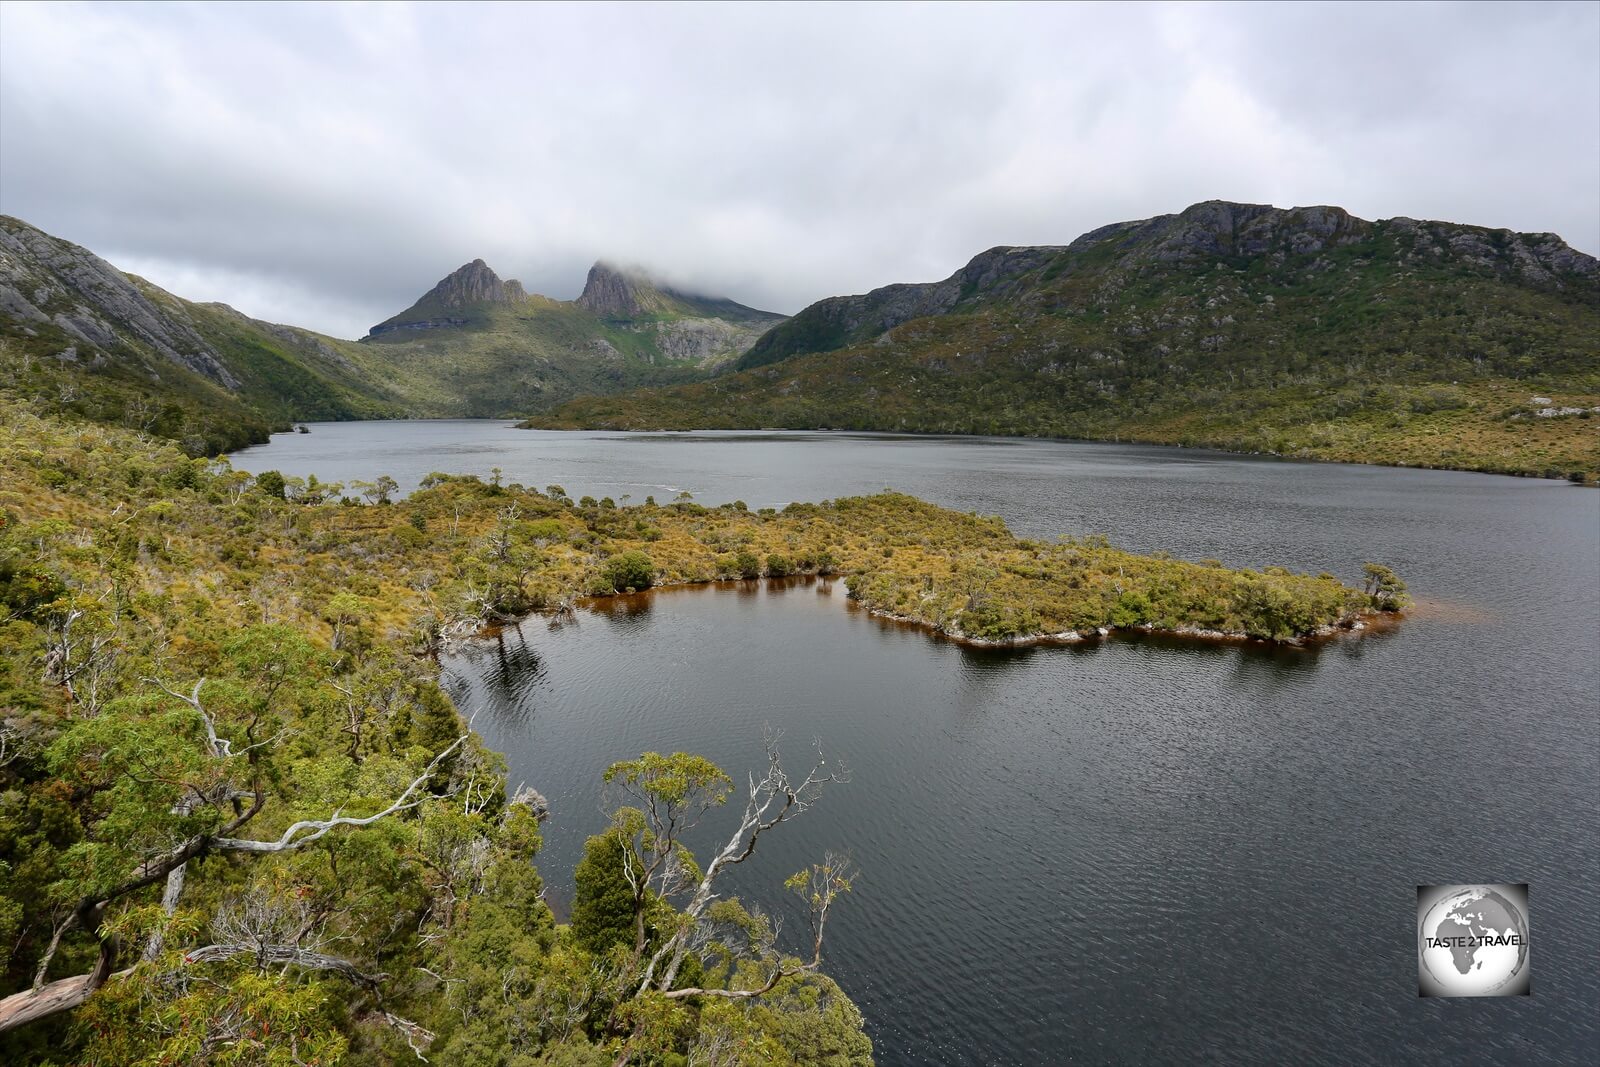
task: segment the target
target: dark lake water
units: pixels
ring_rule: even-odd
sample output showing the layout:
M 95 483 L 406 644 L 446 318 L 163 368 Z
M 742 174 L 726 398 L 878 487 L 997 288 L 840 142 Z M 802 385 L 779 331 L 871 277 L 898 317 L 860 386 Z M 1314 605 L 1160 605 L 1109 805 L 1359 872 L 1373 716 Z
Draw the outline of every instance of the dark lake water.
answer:
M 656 435 L 530 433 L 489 422 L 325 424 L 235 456 L 238 466 L 341 480 L 390 473 L 408 487 L 429 470 L 473 472 L 585 494 L 774 505 L 894 487 L 949 506 L 999 515 L 1025 535 L 1104 533 L 1121 547 L 1357 576 L 1364 559 L 1389 562 L 1409 581 L 1420 606 L 1397 630 L 1300 652 L 1143 638 L 1020 652 L 972 651 L 853 611 L 838 583 L 738 583 L 610 600 L 556 630 L 537 617 L 446 662 L 447 681 L 481 733 L 554 805 L 540 867 L 563 908 L 583 839 L 605 825 L 599 775 L 607 764 L 648 749 L 701 751 L 740 778 L 760 761 L 763 726 L 782 729 L 787 763 L 801 767 L 814 737 L 853 771 L 812 813 L 767 837 L 737 889 L 781 909 L 780 881 L 830 849 L 848 850 L 862 870 L 855 890 L 830 920 L 827 965 L 863 1010 L 883 1064 L 1188 1063 L 1600 1063 L 1600 493 L 1551 482 L 1458 473 L 1310 464 L 1139 446 L 807 433 Z M 1415 887 L 1454 882 L 1530 882 L 1531 997 L 1451 1001 L 1416 996 Z

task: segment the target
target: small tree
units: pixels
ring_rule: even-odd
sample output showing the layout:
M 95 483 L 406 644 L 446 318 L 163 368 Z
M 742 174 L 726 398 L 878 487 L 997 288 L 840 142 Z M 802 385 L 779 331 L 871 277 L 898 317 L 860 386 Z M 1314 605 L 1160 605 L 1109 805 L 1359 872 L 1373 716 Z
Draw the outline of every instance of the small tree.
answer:
M 1368 561 L 1364 566 L 1366 578 L 1363 589 L 1373 607 L 1379 611 L 1398 612 L 1410 604 L 1406 583 L 1389 567 Z
M 399 490 L 399 484 L 394 478 L 386 474 L 382 474 L 373 483 L 361 483 L 361 491 L 371 504 L 386 505 L 391 503 L 392 494 Z
M 636 865 L 637 858 L 629 853 L 631 842 L 620 827 L 613 826 L 604 833 L 590 837 L 586 842 L 583 859 L 575 867 L 575 892 L 571 915 L 571 930 L 578 945 L 602 957 L 617 945 L 633 950 L 636 943 L 636 895 L 626 875 L 631 865 Z M 647 913 L 655 899 L 654 894 L 648 894 L 641 907 Z
M 622 877 L 630 889 L 635 961 L 644 953 L 648 937 L 646 918 L 652 898 L 667 898 L 691 885 L 701 876 L 680 835 L 696 826 L 708 810 L 724 803 L 732 788 L 732 779 L 711 761 L 699 756 L 680 752 L 667 755 L 647 751 L 637 759 L 614 764 L 604 773 L 604 781 L 635 803 L 618 809 L 607 835 L 619 845 Z

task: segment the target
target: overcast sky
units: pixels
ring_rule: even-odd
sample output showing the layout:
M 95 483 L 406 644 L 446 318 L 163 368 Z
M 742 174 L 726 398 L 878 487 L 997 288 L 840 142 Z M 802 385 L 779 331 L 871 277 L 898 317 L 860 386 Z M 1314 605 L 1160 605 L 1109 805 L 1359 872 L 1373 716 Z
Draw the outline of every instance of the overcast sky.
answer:
M 227 301 L 249 314 L 351 337 L 405 307 L 451 269 L 477 256 L 534 291 L 571 299 L 596 257 L 641 264 L 671 281 L 786 313 L 825 296 L 945 276 L 991 245 L 1061 243 L 1104 223 L 1173 212 L 1202 199 L 1343 206 L 1366 219 L 1405 215 L 1560 234 L 1582 251 L 1600 252 L 1600 3 L 1564 4 L 788 6 L 408 6 L 0 4 L 0 208 L 191 299 Z

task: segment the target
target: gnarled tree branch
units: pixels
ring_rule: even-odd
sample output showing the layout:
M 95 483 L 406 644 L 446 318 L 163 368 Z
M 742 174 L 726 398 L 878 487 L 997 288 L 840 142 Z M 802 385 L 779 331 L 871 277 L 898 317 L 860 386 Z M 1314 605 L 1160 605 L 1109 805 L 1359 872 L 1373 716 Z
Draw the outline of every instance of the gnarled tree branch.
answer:
M 777 737 L 770 733 L 765 741 L 769 767 L 761 780 L 749 775 L 747 803 L 739 826 L 708 864 L 686 908 L 678 929 L 660 946 L 647 965 L 639 987 L 641 993 L 653 986 L 664 992 L 670 990 L 689 949 L 691 932 L 717 895 L 715 881 L 729 867 L 742 863 L 752 855 L 761 836 L 786 820 L 809 809 L 817 801 L 825 784 L 849 781 L 844 767 L 825 773 L 826 763 L 819 744 L 816 761 L 802 782 L 794 782 L 783 768 L 777 749 Z
M 364 827 L 394 814 L 415 808 L 424 802 L 423 788 L 442 762 L 465 743 L 468 735 L 463 735 L 436 756 L 391 805 L 374 815 L 358 818 L 336 815 L 324 820 L 301 820 L 291 825 L 275 842 L 231 837 L 265 806 L 266 796 L 258 784 L 254 791 L 252 804 L 214 834 L 198 834 L 165 853 L 150 858 L 136 868 L 128 880 L 110 890 L 86 897 L 58 924 L 31 989 L 0 1000 L 0 1033 L 80 1006 L 112 974 L 117 946 L 113 940 L 101 940 L 101 958 L 92 972 L 46 984 L 44 979 L 62 937 L 76 927 L 97 931 L 105 908 L 112 902 L 170 877 L 190 860 L 214 850 L 256 854 L 291 851 L 319 839 L 339 826 Z M 181 891 L 181 876 L 168 884 L 168 892 Z M 211 746 L 214 756 L 226 751 L 225 740 Z M 199 684 L 190 699 L 174 693 L 180 699 L 198 705 Z M 208 718 L 208 735 L 215 737 Z
M 349 961 L 342 958 L 307 950 L 294 945 L 239 943 L 213 944 L 185 952 L 184 959 L 187 964 L 200 964 L 221 961 L 241 956 L 255 957 L 259 966 L 278 965 L 290 965 L 337 974 L 355 984 L 375 990 L 388 975 L 381 973 L 368 974 Z

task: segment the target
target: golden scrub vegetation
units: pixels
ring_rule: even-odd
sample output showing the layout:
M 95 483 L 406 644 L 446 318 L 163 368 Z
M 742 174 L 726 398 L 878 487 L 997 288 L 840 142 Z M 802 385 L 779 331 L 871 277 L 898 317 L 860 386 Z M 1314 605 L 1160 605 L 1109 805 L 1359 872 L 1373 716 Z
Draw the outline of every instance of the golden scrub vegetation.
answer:
M 1095 537 L 1051 543 L 1015 538 L 999 519 L 953 512 L 895 493 L 754 512 L 737 503 L 708 509 L 688 499 L 626 507 L 544 489 L 441 474 L 401 501 L 391 479 L 345 485 L 241 471 L 127 430 L 64 421 L 0 397 L 0 1001 L 0 1058 L 65 1063 L 408 1062 L 419 1049 L 435 1061 L 498 1064 L 684 1063 L 715 1048 L 745 1064 L 851 1064 L 871 1062 L 859 1012 L 823 971 L 821 942 L 786 951 L 772 927 L 710 887 L 737 855 L 692 858 L 671 835 L 678 816 L 728 797 L 728 774 L 691 755 L 649 753 L 612 769 L 618 815 L 581 864 L 573 926 L 554 922 L 536 868 L 541 798 L 506 790 L 503 761 L 466 728 L 442 690 L 431 654 L 497 620 L 564 607 L 580 596 L 730 578 L 837 573 L 863 605 L 969 639 L 1004 641 L 1108 627 L 1146 627 L 1297 639 L 1403 605 L 1403 584 L 1374 564 L 1363 588 L 1274 568 L 1253 572 L 1118 551 Z M 787 774 L 774 751 L 743 816 L 748 833 L 766 832 L 774 812 L 805 810 L 829 779 Z M 831 858 L 789 879 L 818 920 L 849 890 L 849 872 Z

